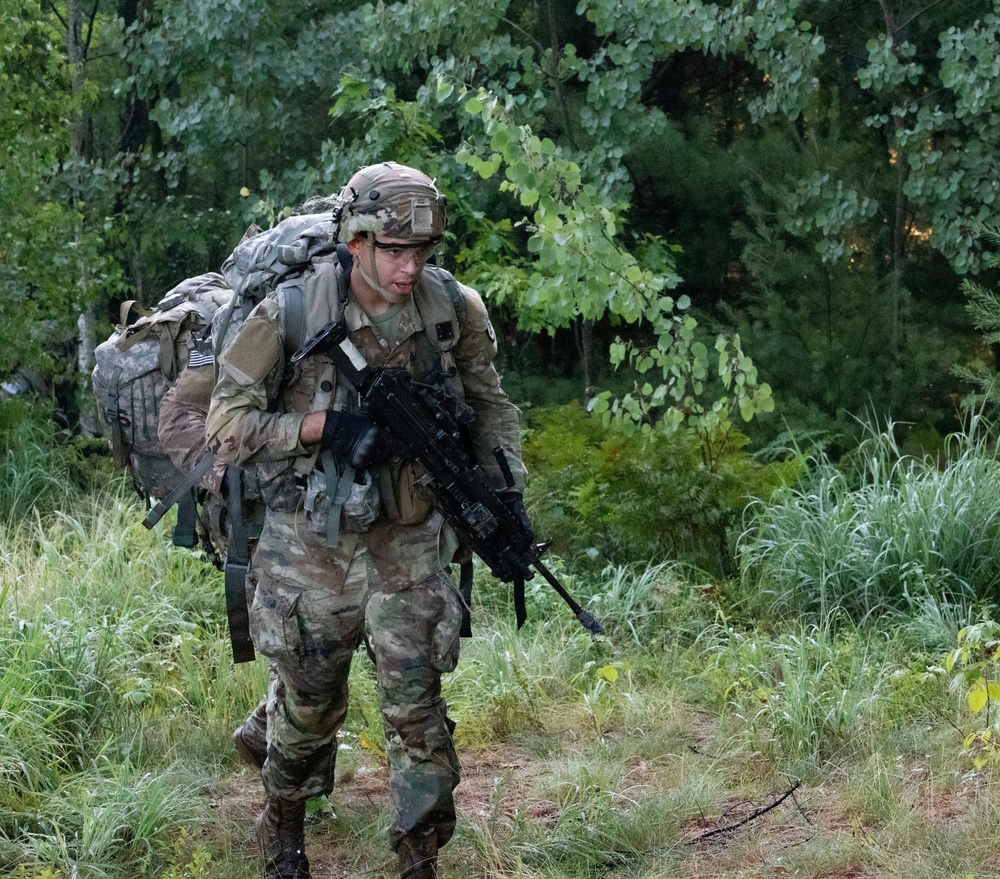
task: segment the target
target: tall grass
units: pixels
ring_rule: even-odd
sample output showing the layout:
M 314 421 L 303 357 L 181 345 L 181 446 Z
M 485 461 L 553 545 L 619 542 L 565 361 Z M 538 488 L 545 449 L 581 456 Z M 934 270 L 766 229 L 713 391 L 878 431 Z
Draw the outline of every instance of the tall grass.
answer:
M 49 443 L 26 427 L 0 464 L 9 481 L 0 480 L 0 615 L 0 865 L 59 876 L 128 877 L 157 875 L 172 856 L 174 841 L 183 827 L 197 819 L 200 789 L 229 745 L 216 729 L 213 747 L 193 748 L 197 728 L 223 724 L 246 711 L 264 687 L 260 676 L 233 670 L 224 633 L 221 589 L 217 575 L 191 555 L 172 554 L 161 534 L 150 534 L 140 526 L 141 510 L 126 481 L 116 478 L 89 492 L 74 450 Z
M 811 776 L 823 759 L 864 739 L 864 732 L 878 727 L 894 704 L 894 675 L 900 668 L 884 638 L 872 637 L 856 629 L 806 626 L 770 637 L 719 626 L 706 634 L 702 644 L 711 664 L 706 677 L 724 688 L 720 695 L 732 720 L 734 741 L 743 753 L 762 754 L 770 764 L 786 766 L 795 775 Z
M 54 435 L 58 432 L 54 424 L 43 417 L 39 411 L 24 401 L 5 401 L 0 408 L 0 522 L 14 524 L 35 516 L 71 506 L 71 499 L 94 486 L 95 473 L 83 455 L 88 445 L 85 441 L 55 442 Z
M 152 876 L 169 860 L 171 843 L 181 828 L 196 823 L 197 785 L 178 767 L 158 768 L 152 772 L 117 756 L 112 759 L 97 759 L 90 770 L 67 777 L 65 783 L 47 792 L 33 809 L 14 817 L 14 833 L 7 833 L 9 861 L 39 864 L 63 877 Z
M 903 876 L 990 875 L 997 845 L 994 766 L 971 773 L 957 728 L 970 711 L 942 678 L 939 643 L 961 622 L 971 591 L 937 592 L 891 581 L 921 546 L 918 536 L 888 532 L 894 518 L 937 530 L 923 565 L 973 583 L 974 554 L 949 554 L 964 517 L 943 512 L 974 503 L 983 523 L 990 497 L 956 497 L 990 482 L 990 447 L 959 445 L 941 472 L 868 443 L 857 478 L 828 471 L 827 508 L 807 503 L 819 483 L 799 494 L 805 524 L 784 541 L 759 509 L 767 551 L 748 533 L 744 586 L 781 588 L 758 573 L 826 553 L 826 566 L 860 578 L 862 549 L 884 566 L 861 610 L 849 604 L 768 603 L 767 608 L 825 608 L 826 618 L 758 619 L 730 604 L 731 589 L 679 564 L 635 562 L 582 571 L 550 561 L 573 594 L 602 620 L 610 638 L 594 643 L 540 577 L 528 585 L 529 622 L 517 631 L 508 589 L 480 569 L 473 604 L 474 632 L 445 688 L 466 771 L 456 840 L 443 851 L 443 876 L 536 878 L 710 876 L 722 879 L 770 874 Z M 23 491 L 8 498 L 17 515 L 0 515 L 0 874 L 13 879 L 161 879 L 248 879 L 259 874 L 250 828 L 260 788 L 234 759 L 228 733 L 263 694 L 267 663 L 233 667 L 226 635 L 220 576 L 195 554 L 170 548 L 166 531 L 146 532 L 138 523 L 142 511 L 123 480 L 107 480 L 99 492 L 79 490 L 86 480 L 53 481 L 22 471 Z M 382 834 L 388 820 L 377 683 L 370 664 L 359 654 L 352 670 L 351 697 L 332 809 L 313 808 L 306 842 L 319 875 L 384 875 L 392 862 Z M 793 804 L 703 844 L 697 838 L 767 802 L 796 778 L 802 780 L 800 817 Z M 886 623 L 867 606 L 892 589 L 910 613 Z M 38 465 L 60 474 L 59 451 L 47 448 Z M 926 803 L 941 793 L 950 807 L 943 822 Z M 854 552 L 838 555 L 838 535 L 854 533 Z M 927 486 L 951 472 L 960 473 L 933 494 Z
M 626 639 L 636 645 L 652 645 L 664 639 L 691 639 L 713 621 L 719 608 L 709 599 L 714 585 L 710 576 L 691 567 L 674 562 L 607 565 L 594 580 L 587 606 L 600 620 L 602 625 L 618 643 Z
M 490 621 L 481 631 L 480 635 L 464 648 L 461 666 L 446 680 L 450 703 L 463 722 L 459 729 L 460 740 L 467 744 L 483 744 L 537 731 L 543 727 L 543 714 L 552 710 L 562 710 L 575 698 L 570 682 L 573 671 L 586 665 L 588 654 L 595 649 L 584 632 L 566 638 L 563 649 L 554 654 L 551 646 L 568 627 L 564 620 L 553 618 L 534 624 L 518 633 L 511 620 L 498 618 Z
M 873 430 L 857 452 L 858 473 L 852 478 L 828 460 L 820 458 L 806 487 L 786 489 L 768 504 L 758 503 L 752 508 L 751 523 L 739 541 L 741 572 L 749 604 L 759 611 L 790 617 L 808 613 L 823 619 L 842 612 L 859 621 L 895 608 L 910 610 L 927 601 L 964 605 L 1000 599 L 1000 478 L 996 442 L 972 426 L 968 432 L 952 437 L 944 463 L 902 456 L 892 436 L 892 425 L 880 433 Z

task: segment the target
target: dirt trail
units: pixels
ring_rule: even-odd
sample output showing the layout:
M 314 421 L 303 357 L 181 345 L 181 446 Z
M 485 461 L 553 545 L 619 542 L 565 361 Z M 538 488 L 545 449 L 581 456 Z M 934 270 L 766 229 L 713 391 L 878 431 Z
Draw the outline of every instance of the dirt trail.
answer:
M 318 879 L 345 879 L 349 877 L 395 877 L 393 857 L 386 844 L 371 846 L 384 859 L 374 863 L 357 863 L 359 853 L 356 846 L 346 846 L 338 840 L 337 815 L 373 820 L 387 808 L 388 773 L 384 766 L 363 751 L 348 769 L 338 769 L 337 784 L 330 798 L 331 814 L 320 813 L 307 820 L 306 842 L 313 875 Z M 466 750 L 461 755 L 463 778 L 454 795 L 461 820 L 474 823 L 489 821 L 497 811 L 507 816 L 527 807 L 529 816 L 544 821 L 553 820 L 556 814 L 555 803 L 526 804 L 524 797 L 532 782 L 532 767 L 528 758 L 513 747 L 504 745 L 492 748 Z M 256 857 L 256 845 L 252 837 L 253 820 L 263 807 L 264 798 L 257 772 L 241 765 L 230 782 L 212 791 L 210 805 L 216 816 L 216 826 L 229 829 L 231 836 L 228 846 L 236 857 L 252 862 Z M 446 875 L 460 875 L 453 870 L 462 868 L 455 862 L 472 855 L 446 849 L 441 860 L 451 863 Z
M 681 876 L 717 879 L 746 875 L 748 865 L 760 876 L 776 879 L 799 874 L 793 863 L 799 852 L 809 861 L 808 852 L 841 849 L 841 854 L 815 875 L 828 879 L 877 879 L 885 874 L 884 863 L 897 864 L 889 844 L 892 827 L 858 814 L 842 784 L 829 779 L 824 783 L 772 790 L 754 790 L 751 798 L 736 796 L 713 803 L 712 813 L 686 812 L 675 816 L 677 821 L 664 848 Z M 497 824 L 501 838 L 514 817 L 536 823 L 542 832 L 555 828 L 559 817 L 558 802 L 546 795 L 546 763 L 521 746 L 505 744 L 460 751 L 464 777 L 456 792 L 461 831 L 441 855 L 441 879 L 466 879 L 505 873 L 500 865 L 485 866 L 476 850 L 477 834 L 469 830 Z M 311 817 L 307 825 L 307 849 L 315 879 L 395 879 L 394 858 L 385 841 L 383 826 L 387 819 L 387 771 L 370 752 L 359 749 L 343 756 L 329 810 Z M 202 826 L 205 836 L 228 835 L 219 846 L 233 862 L 246 863 L 247 876 L 260 876 L 256 846 L 252 836 L 253 820 L 264 804 L 260 782 L 255 771 L 242 766 L 227 782 L 208 793 L 215 819 Z M 929 778 L 925 766 L 902 767 L 905 778 L 899 792 L 917 828 L 962 827 L 976 810 L 975 781 L 951 789 Z M 658 798 L 677 783 L 676 767 L 664 754 L 664 760 L 636 760 L 621 777 L 620 799 L 637 805 Z M 722 765 L 693 744 L 699 738 L 692 736 L 688 753 L 712 767 L 707 771 L 722 771 Z M 991 875 L 1000 875 L 999 862 L 984 865 Z

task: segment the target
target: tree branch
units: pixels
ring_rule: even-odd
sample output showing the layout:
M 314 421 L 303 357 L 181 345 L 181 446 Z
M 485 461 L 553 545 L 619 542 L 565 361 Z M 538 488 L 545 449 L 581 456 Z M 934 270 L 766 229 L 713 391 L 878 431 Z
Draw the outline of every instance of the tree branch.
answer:
M 100 0 L 94 0 L 93 6 L 90 13 L 86 31 L 88 32 L 84 41 L 84 61 L 89 60 L 89 51 L 94 31 L 94 24 L 98 11 L 98 7 Z
M 68 24 L 66 19 L 62 17 L 62 16 L 56 8 L 54 2 L 50 2 L 42 7 L 43 9 L 47 9 L 52 15 L 62 26 L 68 30 Z
M 931 9 L 940 4 L 944 0 L 933 0 L 922 9 L 915 12 L 908 18 L 898 25 L 900 30 L 905 30 L 912 22 Z
M 745 818 L 732 824 L 709 831 L 687 841 L 687 844 L 693 844 L 732 831 L 753 821 L 774 809 L 789 797 L 793 797 L 795 792 L 801 785 L 801 781 L 797 781 L 794 785 L 771 804 L 755 810 Z

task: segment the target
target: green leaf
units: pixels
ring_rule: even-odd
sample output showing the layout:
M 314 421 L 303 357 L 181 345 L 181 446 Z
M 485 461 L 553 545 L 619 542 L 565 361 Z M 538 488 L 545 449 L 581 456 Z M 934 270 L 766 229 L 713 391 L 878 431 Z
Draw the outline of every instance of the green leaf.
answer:
M 588 404 L 588 409 L 593 412 L 598 414 L 608 412 L 609 406 L 610 392 L 604 391 L 591 399 Z
M 984 680 L 980 680 L 978 684 L 971 689 L 968 695 L 968 703 L 971 710 L 974 714 L 978 714 L 989 703 L 989 697 L 988 688 Z
M 945 657 L 945 668 L 947 672 L 951 672 L 957 663 L 961 661 L 963 651 L 959 648 L 954 649 Z M 959 633 L 960 642 L 964 634 L 965 630 Z
M 438 81 L 436 94 L 437 102 L 442 103 L 448 99 L 453 94 L 455 85 L 453 81 L 442 77 Z
M 613 665 L 605 665 L 596 671 L 596 676 L 612 683 L 616 682 L 619 676 L 618 671 Z

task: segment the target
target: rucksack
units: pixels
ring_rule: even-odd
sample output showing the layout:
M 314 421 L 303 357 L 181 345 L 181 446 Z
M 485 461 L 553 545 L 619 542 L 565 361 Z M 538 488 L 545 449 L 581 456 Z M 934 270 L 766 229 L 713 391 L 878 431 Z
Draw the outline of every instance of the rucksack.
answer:
M 257 303 L 288 275 L 305 267 L 312 259 L 333 252 L 336 246 L 331 234 L 333 212 L 291 216 L 264 232 L 254 224 L 247 230 L 240 242 L 221 267 L 222 274 L 240 302 Z
M 183 370 L 199 342 L 210 337 L 218 350 L 250 310 L 289 274 L 304 267 L 313 258 L 334 248 L 330 235 L 331 213 L 293 216 L 264 232 L 252 225 L 222 267 L 223 274 L 211 272 L 188 278 L 167 292 L 154 309 L 146 310 L 135 299 L 121 303 L 119 323 L 110 337 L 96 348 L 92 381 L 98 417 L 109 438 L 114 464 L 129 471 L 138 494 L 148 503 L 153 499 L 162 500 L 178 487 L 184 476 L 171 462 L 157 436 L 161 399 Z
M 206 273 L 185 280 L 170 290 L 153 309 L 145 310 L 134 299 L 123 303 L 120 309 L 120 322 L 110 337 L 96 348 L 92 384 L 97 404 L 97 415 L 109 437 L 114 464 L 128 470 L 137 491 L 144 500 L 161 499 L 174 490 L 184 476 L 170 461 L 157 435 L 161 399 L 186 366 L 202 332 L 210 326 L 213 316 L 232 299 L 233 295 L 221 273 Z M 139 314 L 138 319 L 129 322 L 133 314 Z
M 245 318 L 256 304 L 277 287 L 282 281 L 305 268 L 313 259 L 335 252 L 336 246 L 332 233 L 333 212 L 291 216 L 265 232 L 255 225 L 248 228 L 238 245 L 222 265 L 221 270 L 234 295 L 229 307 L 219 315 L 214 331 L 216 357 L 231 336 L 230 326 L 234 313 L 238 322 Z M 295 337 L 302 331 L 301 310 L 296 310 L 290 332 Z
M 109 338 L 96 348 L 92 381 L 99 421 L 109 438 L 114 464 L 129 471 L 135 488 L 148 507 L 143 524 L 151 529 L 173 504 L 179 507 L 172 542 L 181 547 L 203 545 L 213 562 L 225 572 L 226 598 L 235 661 L 252 661 L 254 654 L 246 624 L 243 582 L 249 559 L 247 518 L 253 518 L 255 496 L 241 468 L 228 467 L 225 478 L 228 488 L 226 501 L 198 489 L 196 482 L 215 462 L 208 454 L 186 475 L 173 464 L 158 436 L 161 400 L 188 365 L 211 363 L 251 309 L 286 277 L 335 247 L 330 234 L 332 213 L 295 216 L 264 232 L 252 225 L 222 267 L 225 274 L 209 273 L 186 279 L 170 290 L 149 312 L 133 299 L 121 304 L 118 324 Z M 292 308 L 293 321 L 300 328 L 305 324 L 300 309 Z

